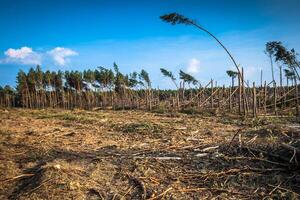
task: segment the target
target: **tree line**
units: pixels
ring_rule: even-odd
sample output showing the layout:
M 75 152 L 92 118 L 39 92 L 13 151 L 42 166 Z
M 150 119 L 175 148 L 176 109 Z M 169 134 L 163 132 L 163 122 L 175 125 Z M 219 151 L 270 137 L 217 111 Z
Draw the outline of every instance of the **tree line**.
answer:
M 247 88 L 243 89 L 244 84 L 250 89 L 249 83 L 239 77 L 239 71 L 228 70 L 227 74 L 232 80 L 231 86 L 227 87 L 223 86 L 212 80 L 207 85 L 201 85 L 200 81 L 190 74 L 180 70 L 177 78 L 170 69 L 160 68 L 162 75 L 168 78 L 174 85 L 176 89 L 172 90 L 167 90 L 153 89 L 151 80 L 147 71 L 143 69 L 139 72 L 134 72 L 127 74 L 122 73 L 115 62 L 112 68 L 98 67 L 94 70 L 74 71 L 43 71 L 39 65 L 34 68 L 30 68 L 27 73 L 21 70 L 18 73 L 16 78 L 17 82 L 16 89 L 10 86 L 0 87 L 0 106 L 9 107 L 40 108 L 59 108 L 70 109 L 74 108 L 91 109 L 96 107 L 118 109 L 145 109 L 150 110 L 154 107 L 166 107 L 178 110 L 190 107 L 201 108 L 209 102 L 212 108 L 222 105 L 224 103 L 229 105 L 225 107 L 233 111 L 235 107 L 240 113 L 243 105 L 247 103 L 247 96 L 253 96 L 253 91 L 247 93 Z M 294 49 L 289 50 L 279 42 L 273 41 L 266 44 L 266 53 L 270 59 L 270 63 L 272 74 L 272 82 L 263 84 L 261 73 L 261 83 L 259 87 L 258 101 L 266 107 L 268 102 L 277 104 L 277 100 L 273 101 L 274 93 L 272 87 L 279 91 L 281 96 L 289 91 L 288 85 L 297 86 L 297 80 L 299 80 L 299 62 L 297 59 L 297 54 Z M 276 63 L 280 70 L 280 83 L 277 88 L 274 75 L 274 64 Z M 287 81 L 285 85 L 283 82 L 283 73 Z M 238 78 L 238 84 L 235 86 L 235 78 Z M 260 93 L 267 93 L 263 99 Z
M 4 88 L 0 87 L 1 106 L 19 106 L 27 108 L 59 107 L 68 109 L 76 107 L 89 109 L 98 106 L 116 106 L 118 103 L 123 102 L 125 107 L 125 99 L 128 98 L 132 101 L 142 96 L 146 96 L 147 107 L 151 107 L 149 100 L 151 93 L 151 83 L 148 72 L 142 69 L 139 73 L 135 72 L 128 74 L 124 74 L 120 72 L 118 65 L 114 62 L 113 66 L 113 70 L 102 67 L 98 67 L 96 70 L 72 71 L 43 71 L 39 65 L 34 68 L 30 68 L 27 74 L 21 70 L 18 73 L 16 78 L 17 82 L 16 88 L 13 88 L 7 85 Z

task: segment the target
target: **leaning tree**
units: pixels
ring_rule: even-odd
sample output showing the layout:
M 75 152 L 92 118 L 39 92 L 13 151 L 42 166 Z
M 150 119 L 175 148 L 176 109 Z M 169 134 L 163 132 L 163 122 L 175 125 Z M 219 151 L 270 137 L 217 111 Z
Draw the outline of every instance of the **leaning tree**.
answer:
M 168 14 L 160 16 L 160 18 L 164 21 L 173 25 L 179 24 L 190 25 L 194 26 L 199 29 L 205 32 L 215 39 L 218 43 L 226 52 L 232 61 L 237 70 L 239 74 L 241 74 L 238 66 L 235 60 L 232 55 L 229 51 L 219 39 L 209 31 L 203 27 L 198 24 L 195 20 L 192 20 L 180 14 L 176 13 L 172 13 Z
M 177 89 L 178 89 L 178 86 L 176 82 L 176 79 L 172 72 L 167 70 L 163 68 L 160 68 L 160 70 L 163 75 L 164 76 L 170 78 L 171 80 L 174 84 Z
M 188 83 L 189 87 L 190 87 L 191 84 L 196 85 L 199 83 L 198 80 L 191 75 L 182 71 L 183 70 L 180 70 L 179 75 L 181 80 L 182 80 L 187 83 Z
M 140 73 L 139 74 L 140 83 L 145 87 L 146 101 L 147 108 L 150 110 L 152 109 L 152 97 L 151 82 L 148 72 L 143 69 L 142 69 Z
M 274 57 L 276 62 L 280 62 L 282 64 L 286 65 L 289 69 L 295 73 L 296 77 L 300 80 L 300 77 L 298 71 L 296 70 L 300 68 L 299 60 L 298 62 L 297 58 L 297 54 L 294 49 L 289 50 L 284 46 L 283 46 L 282 42 L 272 41 L 273 42 L 268 42 L 266 45 L 266 49 L 269 55 Z

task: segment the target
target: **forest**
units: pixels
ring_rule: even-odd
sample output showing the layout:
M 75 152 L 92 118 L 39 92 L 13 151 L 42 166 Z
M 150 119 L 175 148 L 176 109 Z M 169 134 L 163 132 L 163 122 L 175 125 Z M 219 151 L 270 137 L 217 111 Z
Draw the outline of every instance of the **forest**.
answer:
M 260 83 L 250 83 L 244 76 L 243 67 L 240 72 L 231 70 L 225 71 L 231 80 L 232 84 L 228 86 L 220 85 L 213 79 L 208 83 L 203 83 L 191 75 L 181 70 L 177 75 L 165 68 L 160 69 L 162 75 L 170 80 L 176 89 L 163 90 L 151 87 L 151 78 L 146 70 L 125 74 L 121 72 L 118 65 L 114 62 L 112 68 L 98 67 L 94 70 L 89 69 L 82 72 L 78 71 L 43 71 L 40 65 L 35 68 L 30 68 L 27 73 L 21 70 L 17 75 L 16 80 L 17 84 L 16 89 L 8 85 L 0 88 L 0 105 L 3 107 L 17 107 L 43 109 L 46 108 L 56 108 L 71 109 L 78 108 L 90 110 L 99 108 L 104 109 L 110 108 L 115 109 L 138 109 L 162 111 L 173 110 L 187 112 L 199 112 L 204 109 L 210 108 L 210 111 L 217 110 L 220 112 L 231 112 L 246 115 L 252 115 L 272 113 L 279 114 L 299 114 L 298 105 L 299 103 L 297 81 L 299 77 L 298 71 L 299 67 L 298 55 L 294 49 L 288 50 L 281 42 L 273 41 L 267 43 L 265 49 L 266 56 L 269 56 L 272 75 L 272 79 L 269 83 L 263 80 L 263 71 L 261 71 L 261 79 Z M 274 78 L 274 67 L 278 67 L 280 72 L 279 77 Z

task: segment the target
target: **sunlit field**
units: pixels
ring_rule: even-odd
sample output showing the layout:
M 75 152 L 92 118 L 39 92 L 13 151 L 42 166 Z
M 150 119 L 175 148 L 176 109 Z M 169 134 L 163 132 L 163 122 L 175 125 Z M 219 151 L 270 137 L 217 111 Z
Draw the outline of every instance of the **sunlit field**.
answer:
M 286 118 L 273 117 L 242 120 L 240 117 L 226 116 L 221 117 L 206 115 L 175 113 L 161 113 L 138 111 L 92 111 L 76 110 L 68 111 L 53 109 L 55 110 L 2 109 L 0 113 L 1 161 L 0 168 L 1 178 L 0 199 L 193 199 L 208 199 L 217 198 L 240 199 L 284 198 L 293 199 L 299 198 L 299 170 L 298 166 L 299 154 L 290 146 L 299 142 L 299 125 L 294 122 L 294 117 Z

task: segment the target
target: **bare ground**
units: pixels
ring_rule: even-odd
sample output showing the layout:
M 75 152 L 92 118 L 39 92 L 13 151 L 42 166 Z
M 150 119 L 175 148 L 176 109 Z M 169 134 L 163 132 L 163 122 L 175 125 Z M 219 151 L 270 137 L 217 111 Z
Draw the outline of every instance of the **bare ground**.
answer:
M 235 117 L 216 117 L 200 115 L 172 114 L 162 114 L 138 111 L 93 111 L 33 110 L 17 109 L 5 110 L 1 109 L 0 117 L 0 199 L 264 199 L 298 199 L 300 192 L 300 170 L 299 165 L 300 125 L 289 118 L 281 118 L 273 117 L 243 120 Z

